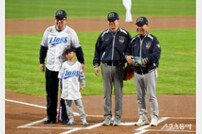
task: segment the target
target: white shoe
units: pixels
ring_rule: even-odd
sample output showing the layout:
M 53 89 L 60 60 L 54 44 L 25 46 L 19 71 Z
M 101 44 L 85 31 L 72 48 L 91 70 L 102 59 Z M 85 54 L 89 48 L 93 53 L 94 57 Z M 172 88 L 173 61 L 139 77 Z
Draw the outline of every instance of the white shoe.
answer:
M 103 121 L 103 126 L 108 126 L 112 124 L 112 120 L 110 119 L 105 119 L 104 123 Z
M 114 120 L 113 126 L 119 126 L 121 124 L 120 120 L 116 119 L 115 118 L 115 122 Z
M 149 122 L 145 120 L 139 119 L 135 124 L 137 126 L 141 126 L 150 124 L 149 123 Z
M 158 124 L 158 119 L 152 119 L 150 125 L 151 126 L 157 126 Z

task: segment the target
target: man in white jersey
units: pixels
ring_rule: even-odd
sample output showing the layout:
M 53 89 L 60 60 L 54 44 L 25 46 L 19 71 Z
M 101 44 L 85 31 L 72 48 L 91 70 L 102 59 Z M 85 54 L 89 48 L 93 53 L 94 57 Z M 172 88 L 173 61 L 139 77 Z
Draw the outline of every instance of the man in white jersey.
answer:
M 126 10 L 126 15 L 125 22 L 132 22 L 133 21 L 132 18 L 131 10 L 132 4 L 131 0 L 122 0 L 122 2 Z
M 55 25 L 48 27 L 45 31 L 41 42 L 40 55 L 40 59 L 39 57 L 40 63 L 40 69 L 43 73 L 45 70 L 45 58 L 47 54 L 46 73 L 45 72 L 46 81 L 47 102 L 47 120 L 43 122 L 45 123 L 43 124 L 49 124 L 56 123 L 57 110 L 58 90 L 58 73 L 60 69 L 65 57 L 63 55 L 64 51 L 68 46 L 72 45 L 76 50 L 76 54 L 78 61 L 81 63 L 83 71 L 84 69 L 84 61 L 83 52 L 77 35 L 75 31 L 71 28 L 67 26 L 66 27 L 67 19 L 67 15 L 65 11 L 63 10 L 59 10 L 56 12 L 55 19 Z M 65 107 L 64 104 L 62 109 L 66 108 Z M 65 113 L 65 109 L 64 112 L 62 113 Z

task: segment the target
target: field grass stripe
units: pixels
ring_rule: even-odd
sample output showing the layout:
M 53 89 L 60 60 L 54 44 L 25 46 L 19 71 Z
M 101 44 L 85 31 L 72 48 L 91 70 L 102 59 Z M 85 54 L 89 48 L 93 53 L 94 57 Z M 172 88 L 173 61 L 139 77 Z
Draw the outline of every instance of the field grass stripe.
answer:
M 159 63 L 158 74 L 159 74 L 157 87 L 157 94 L 176 94 L 180 95 L 189 94 L 195 95 L 196 93 L 196 38 L 195 34 L 196 29 L 171 29 L 167 30 L 149 30 L 149 32 L 157 37 L 162 47 L 162 51 L 161 56 Z M 5 69 L 5 83 L 6 89 L 10 89 L 19 93 L 35 95 L 46 96 L 45 87 L 45 81 L 44 74 L 39 69 L 39 54 L 40 42 L 43 35 L 24 35 L 20 36 L 6 36 Z M 94 67 L 92 63 L 94 55 L 95 44 L 100 32 L 89 32 L 85 33 L 78 33 L 78 36 L 81 43 L 84 54 L 85 63 L 85 67 L 86 85 L 85 89 L 82 93 L 82 95 L 103 95 L 103 88 L 101 70 L 100 72 L 100 76 L 96 77 L 94 74 Z M 134 79 L 128 81 L 124 81 L 123 94 L 135 94 L 136 90 L 135 86 Z M 136 35 L 136 31 L 129 31 L 132 36 Z M 34 88 L 31 83 L 37 83 Z M 29 44 L 30 39 L 33 43 L 30 46 Z M 17 81 L 13 81 L 14 77 Z M 37 37 L 33 39 L 31 39 L 32 37 Z M 20 40 L 23 42 L 19 44 Z M 186 64 L 189 63 L 189 66 Z

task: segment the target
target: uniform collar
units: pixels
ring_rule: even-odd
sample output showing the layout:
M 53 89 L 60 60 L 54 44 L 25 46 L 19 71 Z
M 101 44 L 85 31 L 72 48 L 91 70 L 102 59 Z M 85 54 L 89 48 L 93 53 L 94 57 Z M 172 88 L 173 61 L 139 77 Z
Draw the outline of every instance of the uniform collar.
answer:
M 143 39 L 147 37 L 153 40 L 154 38 L 155 37 L 151 37 L 153 36 L 147 32 L 145 36 L 144 35 Z M 138 37 L 140 39 L 141 39 L 140 35 L 135 36 Z
M 115 34 L 120 31 L 120 29 L 119 27 L 115 33 L 114 33 L 110 30 L 112 29 L 108 29 L 108 30 L 111 34 Z
M 67 65 L 68 63 L 71 67 L 72 66 L 76 63 L 76 61 L 72 62 L 67 61 Z
M 146 33 L 144 37 L 145 38 L 150 34 L 147 32 Z M 140 38 L 140 35 L 138 33 L 137 37 Z
M 65 25 L 64 29 L 60 31 L 57 30 L 56 26 L 55 24 L 55 29 L 57 32 L 61 32 L 65 30 L 67 26 Z

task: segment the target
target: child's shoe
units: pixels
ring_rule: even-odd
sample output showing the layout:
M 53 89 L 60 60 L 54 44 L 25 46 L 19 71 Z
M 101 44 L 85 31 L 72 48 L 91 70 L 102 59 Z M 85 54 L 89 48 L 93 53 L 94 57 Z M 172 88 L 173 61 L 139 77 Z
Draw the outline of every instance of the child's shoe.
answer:
M 83 121 L 83 126 L 88 126 L 88 123 L 85 121 Z
M 74 120 L 71 120 L 71 118 L 67 124 L 68 125 L 74 125 Z

